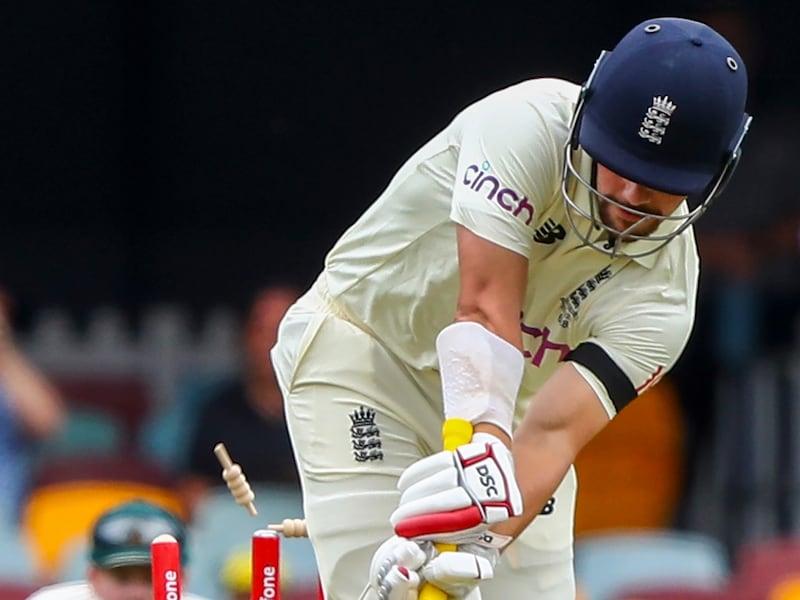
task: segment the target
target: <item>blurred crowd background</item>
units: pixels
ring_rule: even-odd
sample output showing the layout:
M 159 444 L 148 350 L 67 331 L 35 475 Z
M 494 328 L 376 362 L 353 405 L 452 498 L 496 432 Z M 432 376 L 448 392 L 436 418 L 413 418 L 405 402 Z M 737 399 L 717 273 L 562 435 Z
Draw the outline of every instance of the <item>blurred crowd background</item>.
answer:
M 731 589 L 751 590 L 751 598 L 790 598 L 800 580 L 800 551 L 794 548 L 800 521 L 800 206 L 792 179 L 800 116 L 796 27 L 800 4 L 774 0 L 577 3 L 465 2 L 394 3 L 99 1 L 36 1 L 3 6 L 0 175 L 0 232 L 0 580 L 32 585 L 81 576 L 85 535 L 99 511 L 125 498 L 144 496 L 174 510 L 192 526 L 191 590 L 219 599 L 227 594 L 252 530 L 271 520 L 303 515 L 268 353 L 281 312 L 316 276 L 328 247 L 379 193 L 402 161 L 468 103 L 498 88 L 532 77 L 554 76 L 582 82 L 597 56 L 640 19 L 668 14 L 704 20 L 729 38 L 745 58 L 751 80 L 749 110 L 755 118 L 740 167 L 727 192 L 696 225 L 703 266 L 696 332 L 671 377 L 625 411 L 579 458 L 577 569 L 589 600 L 619 600 L 624 587 L 684 583 L 732 597 Z M 222 483 L 212 449 L 221 440 L 257 487 L 258 520 L 233 503 Z M 299 595 L 316 588 L 313 557 L 305 540 L 289 540 L 287 570 Z

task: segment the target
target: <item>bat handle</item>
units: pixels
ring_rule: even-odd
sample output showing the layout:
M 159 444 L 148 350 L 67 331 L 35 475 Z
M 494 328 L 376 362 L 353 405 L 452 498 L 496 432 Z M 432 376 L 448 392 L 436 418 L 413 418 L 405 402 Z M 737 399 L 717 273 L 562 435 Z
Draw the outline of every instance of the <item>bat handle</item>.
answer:
M 472 439 L 473 427 L 470 422 L 459 418 L 451 418 L 446 420 L 442 428 L 443 446 L 445 450 L 452 450 L 461 445 L 469 443 Z M 419 600 L 447 600 L 447 593 L 426 581 L 420 589 Z M 451 544 L 438 543 L 434 545 L 439 552 L 452 551 L 456 551 L 456 544 Z
M 467 444 L 471 441 L 473 433 L 473 425 L 468 421 L 458 418 L 450 418 L 445 421 L 442 428 L 443 446 L 444 450 L 448 450 L 452 451 L 461 445 Z

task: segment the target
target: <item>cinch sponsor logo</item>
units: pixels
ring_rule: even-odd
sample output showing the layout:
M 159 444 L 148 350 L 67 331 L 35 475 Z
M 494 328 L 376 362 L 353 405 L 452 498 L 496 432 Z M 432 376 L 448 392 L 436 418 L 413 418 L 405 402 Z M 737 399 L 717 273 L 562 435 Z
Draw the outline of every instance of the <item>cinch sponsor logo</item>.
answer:
M 541 328 L 528 325 L 521 321 L 525 314 L 520 315 L 520 325 L 522 333 L 532 337 L 523 339 L 523 344 L 526 348 L 523 353 L 524 358 L 529 359 L 531 364 L 537 367 L 541 366 L 549 350 L 552 353 L 558 353 L 560 362 L 564 361 L 571 349 L 567 344 L 556 342 L 550 339 L 551 331 L 547 326 Z
M 481 166 L 474 164 L 466 168 L 463 183 L 475 192 L 483 195 L 489 200 L 494 202 L 504 210 L 513 214 L 514 217 L 525 219 L 525 224 L 530 226 L 534 213 L 534 207 L 529 202 L 527 198 L 514 190 L 505 186 L 494 176 L 489 173 L 490 167 L 488 162 L 484 161 Z

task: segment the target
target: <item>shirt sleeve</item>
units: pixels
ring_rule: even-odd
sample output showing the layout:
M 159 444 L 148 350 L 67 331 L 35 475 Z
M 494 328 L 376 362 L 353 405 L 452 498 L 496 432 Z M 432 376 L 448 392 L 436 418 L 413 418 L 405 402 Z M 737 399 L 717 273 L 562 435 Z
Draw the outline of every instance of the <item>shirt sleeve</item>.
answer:
M 560 183 L 560 159 L 562 148 L 549 123 L 550 119 L 530 102 L 516 96 L 506 97 L 499 95 L 477 104 L 463 114 L 458 164 L 452 199 L 451 219 L 481 237 L 529 258 L 538 214 L 552 198 Z
M 694 296 L 666 285 L 648 287 L 644 285 L 634 292 L 629 288 L 623 288 L 631 297 L 631 301 L 616 307 L 610 299 L 607 306 L 599 308 L 602 318 L 595 318 L 598 325 L 593 336 L 571 352 L 567 359 L 589 371 L 591 375 L 578 369 L 597 392 L 608 413 L 617 412 L 656 383 L 674 366 L 686 345 L 694 323 Z M 597 386 L 598 382 L 602 383 L 602 389 Z

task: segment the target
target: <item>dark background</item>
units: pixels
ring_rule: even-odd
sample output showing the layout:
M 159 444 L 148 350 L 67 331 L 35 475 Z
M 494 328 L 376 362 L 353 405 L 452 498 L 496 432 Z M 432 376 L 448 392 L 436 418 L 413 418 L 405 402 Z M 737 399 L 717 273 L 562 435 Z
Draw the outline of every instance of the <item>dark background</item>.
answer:
M 751 113 L 767 113 L 797 101 L 800 66 L 796 2 L 448 2 L 400 3 L 230 1 L 207 2 L 76 0 L 72 2 L 33 0 L 2 7 L 0 42 L 1 175 L 0 282 L 16 296 L 21 327 L 40 308 L 57 304 L 79 317 L 97 306 L 113 304 L 133 315 L 155 302 L 179 302 L 197 313 L 217 304 L 242 304 L 258 286 L 279 277 L 307 285 L 320 268 L 326 250 L 382 189 L 402 161 L 465 105 L 490 91 L 528 77 L 547 75 L 582 81 L 601 49 L 610 48 L 631 26 L 648 17 L 670 15 L 705 19 L 726 33 L 746 58 L 752 81 Z

